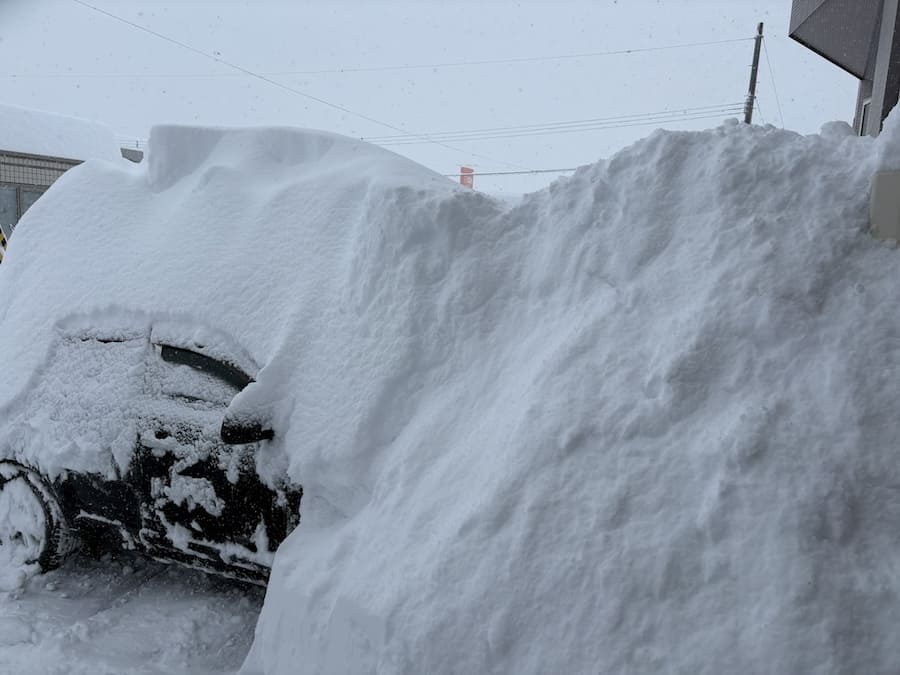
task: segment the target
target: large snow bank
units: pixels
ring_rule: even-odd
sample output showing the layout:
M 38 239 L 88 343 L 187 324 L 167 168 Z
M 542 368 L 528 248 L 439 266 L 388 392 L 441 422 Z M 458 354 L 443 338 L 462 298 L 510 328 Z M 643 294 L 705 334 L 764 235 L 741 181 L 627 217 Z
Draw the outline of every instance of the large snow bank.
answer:
M 898 253 L 866 235 L 866 194 L 872 170 L 896 161 L 900 119 L 892 121 L 879 141 L 855 138 L 846 126 L 830 125 L 815 137 L 730 123 L 709 132 L 661 132 L 509 208 L 381 150 L 336 136 L 280 130 L 232 131 L 162 128 L 152 133 L 149 165 L 125 169 L 99 163 L 71 171 L 26 214 L 0 273 L 0 351 L 4 373 L 0 404 L 13 405 L 54 341 L 54 323 L 75 312 L 101 323 L 167 316 L 175 327 L 195 322 L 230 335 L 260 367 L 258 379 L 234 404 L 270 413 L 279 432 L 273 453 L 305 487 L 302 524 L 280 548 L 245 673 L 890 673 L 900 661 L 900 534 L 900 463 L 897 459 L 900 340 Z
M 77 160 L 100 159 L 114 160 L 122 158 L 114 133 L 107 127 L 97 122 L 4 104 L 0 104 L 0 150 L 58 157 Z
M 498 215 L 465 194 L 439 200 L 411 219 L 401 209 L 370 219 L 359 276 L 346 279 L 350 298 L 378 289 L 363 324 L 380 334 L 397 364 L 372 401 L 354 442 L 302 448 L 314 511 L 279 554 L 246 673 L 797 673 L 896 672 L 900 651 L 895 632 L 900 618 L 900 464 L 897 460 L 900 324 L 895 308 L 900 271 L 897 254 L 866 236 L 866 192 L 877 158 L 873 143 L 833 124 L 817 137 L 733 124 L 705 133 L 659 133 Z M 886 148 L 900 129 L 890 128 L 881 143 Z

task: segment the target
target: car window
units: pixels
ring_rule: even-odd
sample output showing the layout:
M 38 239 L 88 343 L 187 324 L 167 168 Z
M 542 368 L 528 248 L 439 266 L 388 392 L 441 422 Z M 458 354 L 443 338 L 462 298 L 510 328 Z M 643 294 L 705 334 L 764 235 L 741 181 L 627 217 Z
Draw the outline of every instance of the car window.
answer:
M 163 360 L 173 363 L 186 365 L 197 370 L 207 373 L 229 384 L 239 390 L 244 388 L 253 381 L 251 377 L 233 365 L 219 361 L 210 357 L 187 349 L 166 345 L 161 345 L 161 356 Z
M 198 402 L 205 402 L 218 405 L 227 405 L 237 393 L 253 381 L 251 377 L 234 366 L 193 351 L 168 345 L 157 345 L 156 349 L 160 359 L 150 373 L 155 385 L 163 395 L 176 397 Z

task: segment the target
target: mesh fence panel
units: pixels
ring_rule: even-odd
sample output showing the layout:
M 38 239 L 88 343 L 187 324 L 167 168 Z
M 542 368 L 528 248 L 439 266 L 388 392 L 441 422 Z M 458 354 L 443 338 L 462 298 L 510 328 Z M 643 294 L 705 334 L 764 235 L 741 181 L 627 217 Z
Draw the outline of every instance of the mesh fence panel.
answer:
M 79 161 L 57 158 L 43 157 L 14 153 L 0 152 L 0 183 L 48 187 L 68 169 L 80 163 Z

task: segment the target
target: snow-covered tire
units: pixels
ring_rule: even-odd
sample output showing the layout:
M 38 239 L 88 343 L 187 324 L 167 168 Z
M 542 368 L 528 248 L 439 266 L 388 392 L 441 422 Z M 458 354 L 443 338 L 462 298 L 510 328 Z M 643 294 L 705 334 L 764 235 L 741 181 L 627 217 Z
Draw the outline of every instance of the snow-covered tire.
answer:
M 34 573 L 47 571 L 56 567 L 76 548 L 77 541 L 72 534 L 53 491 L 40 474 L 14 461 L 0 461 L 0 566 L 7 572 L 29 576 Z

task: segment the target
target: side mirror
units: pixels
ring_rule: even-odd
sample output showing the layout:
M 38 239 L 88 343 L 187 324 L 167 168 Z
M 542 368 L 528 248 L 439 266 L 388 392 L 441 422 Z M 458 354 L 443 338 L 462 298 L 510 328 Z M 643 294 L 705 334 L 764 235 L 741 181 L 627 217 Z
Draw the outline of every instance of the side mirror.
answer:
M 271 440 L 274 436 L 274 431 L 271 429 L 267 429 L 258 421 L 246 419 L 242 421 L 226 416 L 222 424 L 220 436 L 223 442 L 230 445 L 246 444 L 266 440 Z

